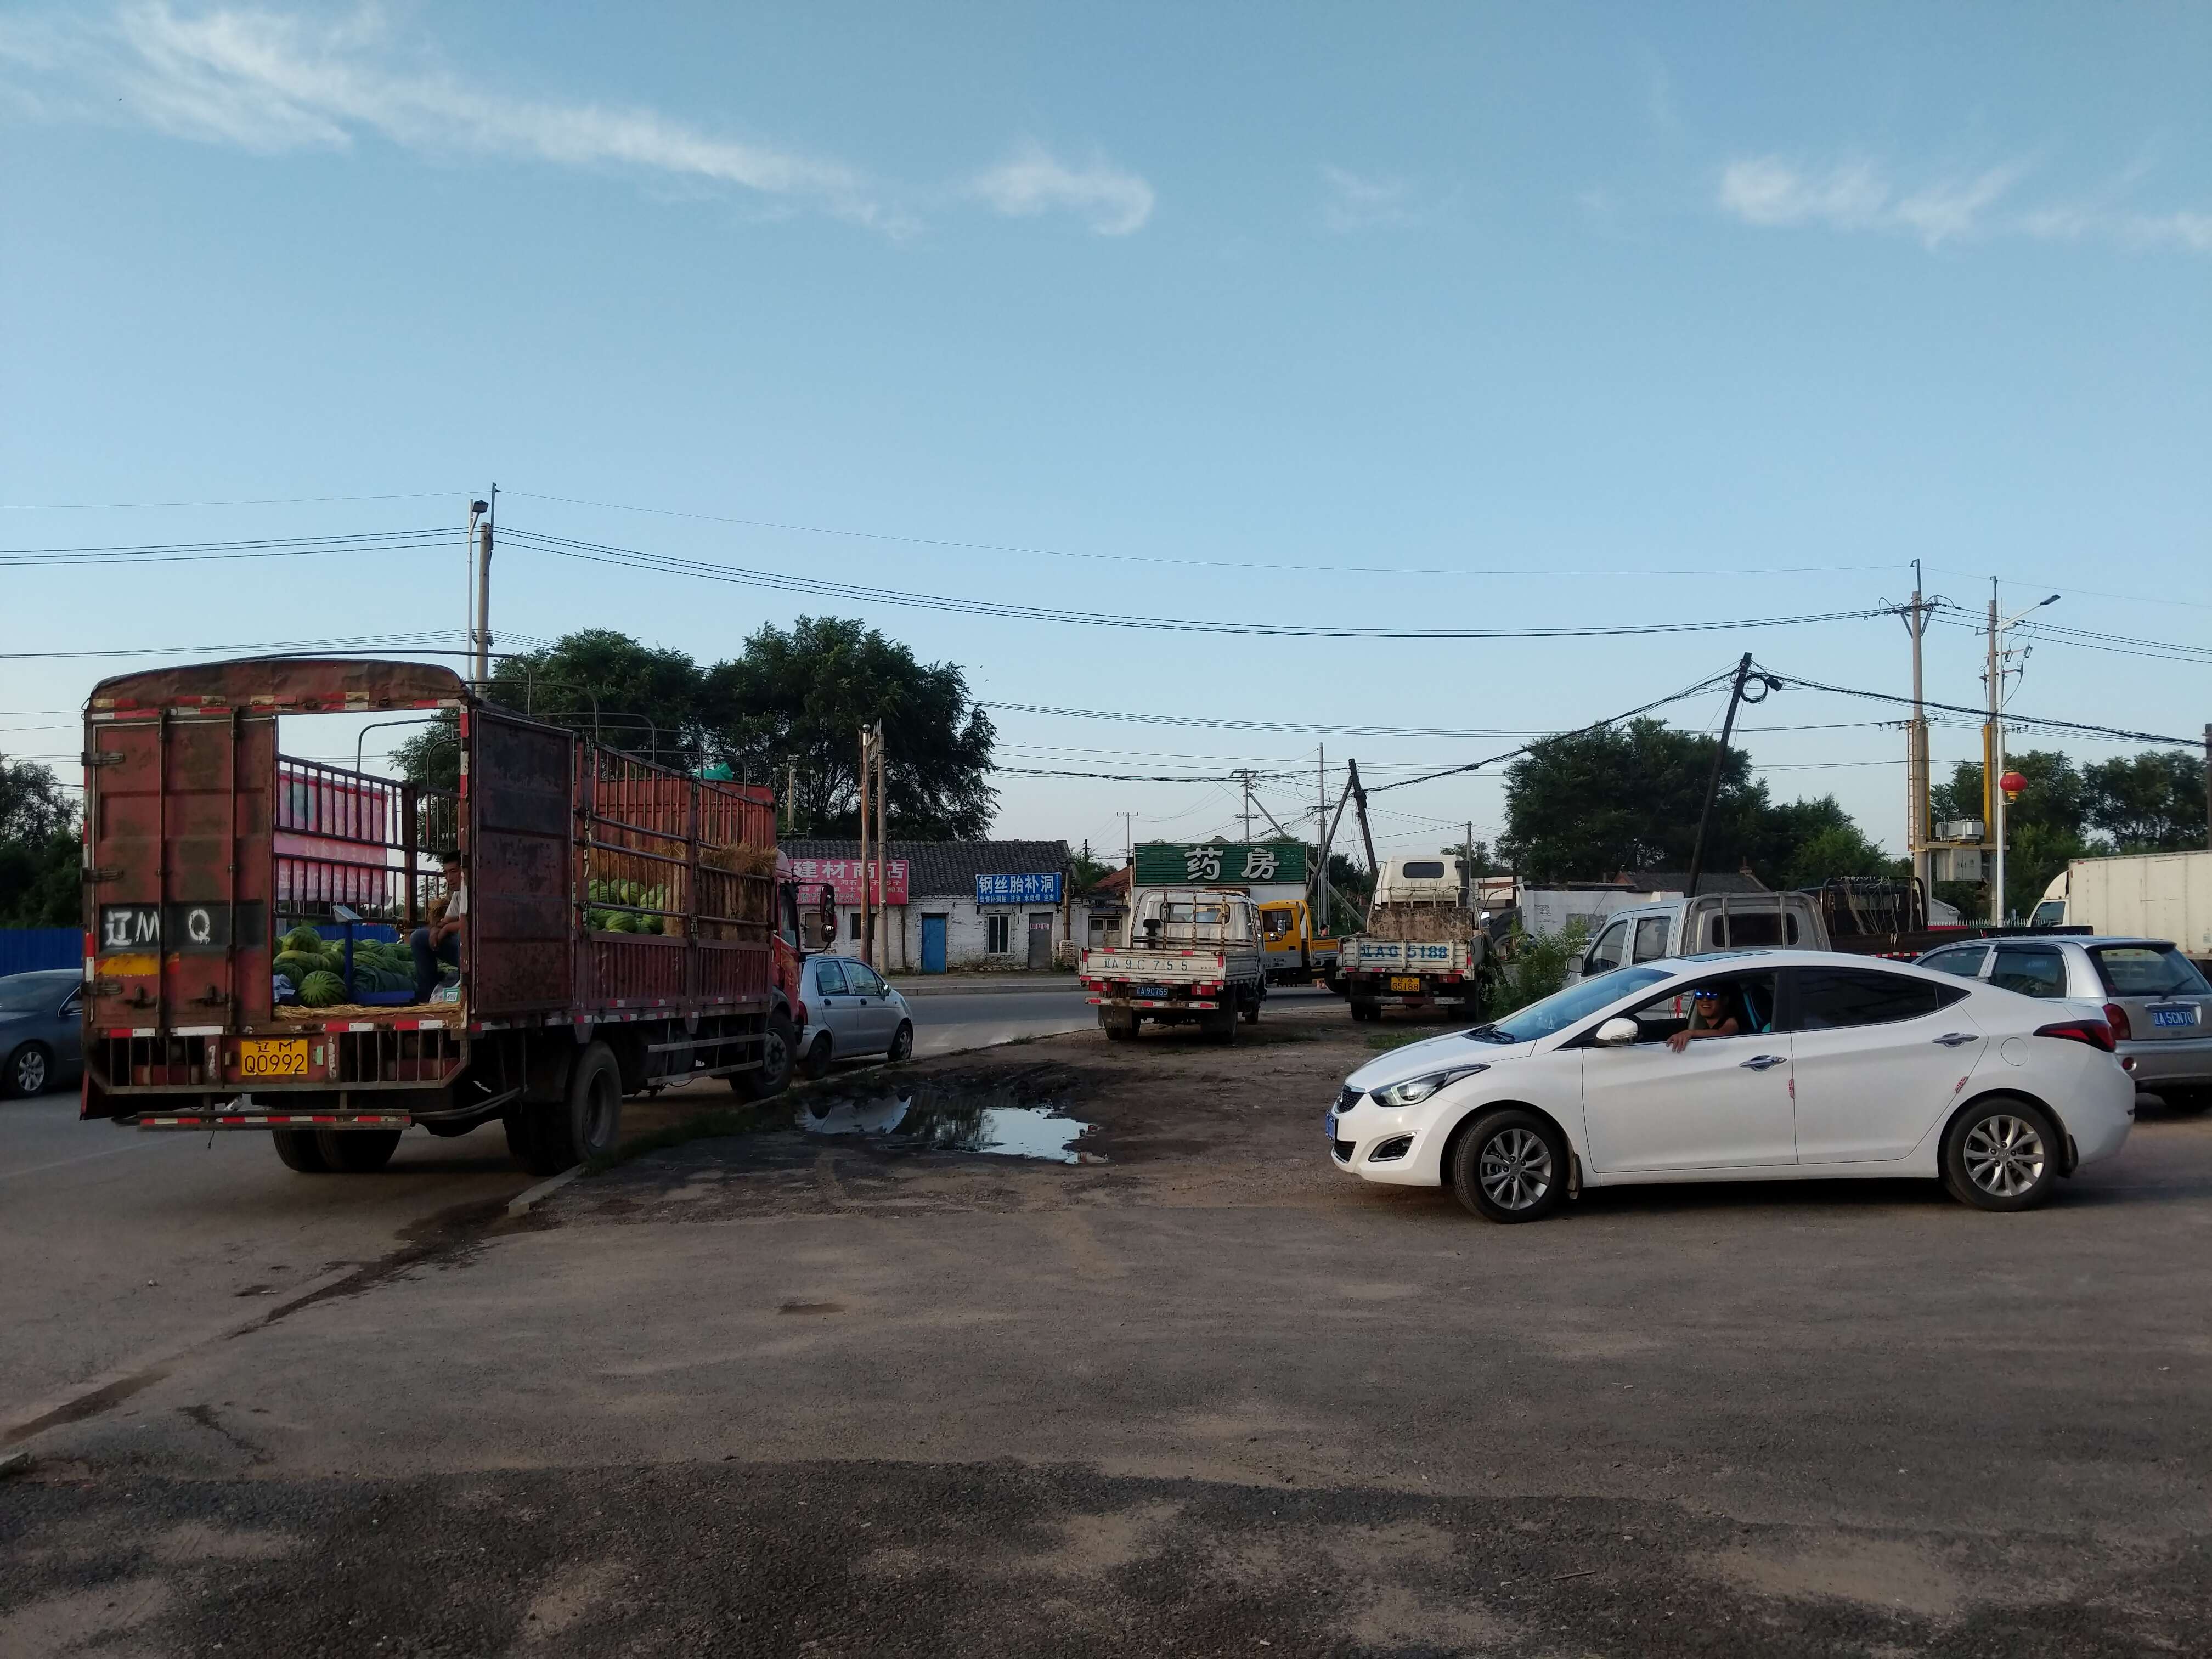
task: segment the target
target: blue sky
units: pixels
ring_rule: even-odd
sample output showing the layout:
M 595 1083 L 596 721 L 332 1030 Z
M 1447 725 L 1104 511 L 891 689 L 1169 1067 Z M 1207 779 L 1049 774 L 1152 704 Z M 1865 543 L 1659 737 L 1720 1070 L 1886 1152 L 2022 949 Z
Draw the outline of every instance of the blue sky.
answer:
M 1905 596 L 1917 556 L 1934 590 L 1978 609 L 1999 575 L 2009 610 L 2058 590 L 2049 619 L 2108 635 L 2212 647 L 2205 437 L 2212 421 L 2212 14 L 2201 7 L 885 8 L 362 6 L 268 9 L 13 6 L 1 15 L 0 545 L 16 550 L 442 526 L 496 480 L 504 524 L 683 556 L 932 593 L 1163 616 L 1387 627 L 1604 625 L 1854 611 Z M 1312 799 L 1316 743 L 1387 781 L 1634 706 L 1726 667 L 1746 647 L 1783 672 L 1901 692 L 1909 659 L 1896 620 L 1574 641 L 1305 641 L 1109 630 L 841 602 L 572 562 L 510 544 L 497 559 L 495 627 L 507 636 L 609 625 L 711 659 L 803 611 L 862 615 L 928 659 L 960 661 L 984 700 L 1165 715 L 1504 732 L 1503 739 L 1273 733 L 1000 714 L 1006 765 L 1186 775 L 1258 767 L 1279 816 Z M 459 542 L 381 556 L 3 572 L 11 650 L 203 646 L 459 629 Z M 1834 791 L 1879 839 L 1902 844 L 1903 740 L 1879 707 L 1793 690 L 1758 710 L 1747 745 L 1782 799 Z M 2043 638 L 2014 701 L 2021 710 L 2187 734 L 2212 714 L 2207 664 Z M 1005 776 L 1000 832 L 1118 844 L 1127 809 L 1139 836 L 1218 834 L 1237 817 L 1234 787 Z M 0 660 L 0 751 L 75 756 L 69 712 L 112 662 Z M 1422 851 L 1462 819 L 1496 833 L 1500 780 L 1483 773 L 1378 800 L 1387 848 Z M 1978 703 L 1981 641 L 1948 625 L 1929 635 L 1930 695 Z M 1977 752 L 1966 726 L 1936 732 L 1939 760 Z M 1679 706 L 1684 724 L 1717 723 L 1716 696 Z

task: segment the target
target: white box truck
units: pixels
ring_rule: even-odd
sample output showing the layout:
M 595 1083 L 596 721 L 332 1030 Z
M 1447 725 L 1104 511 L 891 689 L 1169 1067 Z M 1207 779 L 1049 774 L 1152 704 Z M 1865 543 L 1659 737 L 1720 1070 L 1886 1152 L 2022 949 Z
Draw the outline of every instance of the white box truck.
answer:
M 2097 933 L 2169 939 L 2201 967 L 2212 963 L 2212 850 L 2077 859 L 2051 883 L 2031 918 L 2037 927 L 2085 926 Z

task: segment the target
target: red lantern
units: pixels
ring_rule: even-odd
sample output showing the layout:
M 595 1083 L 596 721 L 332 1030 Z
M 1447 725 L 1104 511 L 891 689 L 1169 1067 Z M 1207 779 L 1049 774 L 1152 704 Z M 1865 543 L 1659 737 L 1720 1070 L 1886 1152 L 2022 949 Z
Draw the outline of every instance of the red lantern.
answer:
M 1999 780 L 1999 787 L 2007 803 L 2015 802 L 2028 786 L 2028 779 L 2014 769 L 2003 774 Z

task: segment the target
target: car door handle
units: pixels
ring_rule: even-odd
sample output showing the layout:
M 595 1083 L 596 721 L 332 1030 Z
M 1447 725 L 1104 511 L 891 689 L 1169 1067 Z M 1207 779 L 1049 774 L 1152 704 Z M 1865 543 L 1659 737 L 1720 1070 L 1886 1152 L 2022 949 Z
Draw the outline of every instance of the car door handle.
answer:
M 1757 1055 L 1739 1064 L 1741 1068 L 1762 1071 L 1786 1063 L 1785 1057 L 1770 1054 Z
M 1931 1040 L 1934 1043 L 1948 1048 L 1955 1048 L 1979 1040 L 1978 1035 L 1954 1032 L 1945 1034 Z

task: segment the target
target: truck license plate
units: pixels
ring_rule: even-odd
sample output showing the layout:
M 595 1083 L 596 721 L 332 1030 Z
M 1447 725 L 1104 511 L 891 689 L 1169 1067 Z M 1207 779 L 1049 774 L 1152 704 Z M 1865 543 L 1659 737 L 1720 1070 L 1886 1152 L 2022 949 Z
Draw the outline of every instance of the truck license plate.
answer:
M 241 1041 L 240 1060 L 240 1075 L 243 1079 L 266 1079 L 307 1076 L 308 1061 L 307 1039 L 248 1039 Z
M 1139 1000 L 1168 1000 L 1171 994 L 1170 987 L 1164 985 L 1144 985 L 1134 988 L 1132 994 Z
M 1388 988 L 1390 991 L 1399 993 L 1419 993 L 1422 988 L 1422 982 L 1419 977 L 1415 975 L 1393 975 L 1389 978 Z

